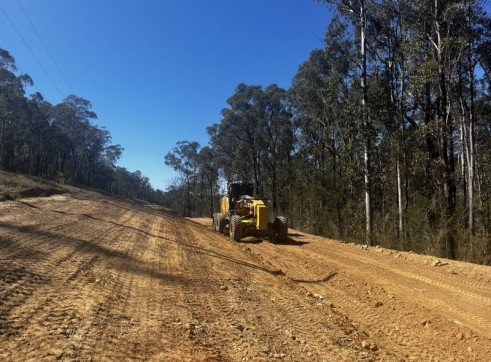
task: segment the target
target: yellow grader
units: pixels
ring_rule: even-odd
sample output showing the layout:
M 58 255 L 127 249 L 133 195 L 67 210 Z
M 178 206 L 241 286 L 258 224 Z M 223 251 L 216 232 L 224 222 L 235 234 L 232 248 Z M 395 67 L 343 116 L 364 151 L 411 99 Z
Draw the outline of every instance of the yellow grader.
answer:
M 227 194 L 220 199 L 220 212 L 213 214 L 213 227 L 216 231 L 226 234 L 228 228 L 229 239 L 238 242 L 245 236 L 273 237 L 275 242 L 282 243 L 286 242 L 288 229 L 286 218 L 282 216 L 277 216 L 271 221 L 272 217 L 268 211 L 268 207 L 263 199 L 252 197 L 253 191 L 253 185 L 246 182 L 234 182 L 229 184 Z

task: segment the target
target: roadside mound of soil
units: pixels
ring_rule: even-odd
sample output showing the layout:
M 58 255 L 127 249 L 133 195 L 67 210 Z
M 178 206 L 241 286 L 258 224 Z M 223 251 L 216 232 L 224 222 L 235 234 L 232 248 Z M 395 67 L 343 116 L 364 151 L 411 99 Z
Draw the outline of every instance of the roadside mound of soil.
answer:
M 0 201 L 14 200 L 22 198 L 37 197 L 46 197 L 54 195 L 66 193 L 67 191 L 65 190 L 59 185 L 51 181 L 40 180 L 23 175 L 0 171 Z

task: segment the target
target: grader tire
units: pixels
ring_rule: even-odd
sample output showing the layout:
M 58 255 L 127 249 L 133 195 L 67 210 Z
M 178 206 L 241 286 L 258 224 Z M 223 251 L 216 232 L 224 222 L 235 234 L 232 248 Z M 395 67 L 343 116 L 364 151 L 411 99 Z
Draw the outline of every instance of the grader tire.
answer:
M 230 227 L 229 225 L 230 231 L 230 240 L 234 241 L 239 242 L 242 236 L 242 222 L 239 216 L 237 215 L 233 215 L 230 220 Z
M 217 213 L 216 220 L 216 230 L 221 233 L 224 233 L 224 231 L 227 221 L 224 214 L 220 213 Z
M 285 243 L 287 239 L 288 231 L 287 221 L 285 217 L 281 216 L 279 216 L 275 218 L 275 241 L 279 243 Z

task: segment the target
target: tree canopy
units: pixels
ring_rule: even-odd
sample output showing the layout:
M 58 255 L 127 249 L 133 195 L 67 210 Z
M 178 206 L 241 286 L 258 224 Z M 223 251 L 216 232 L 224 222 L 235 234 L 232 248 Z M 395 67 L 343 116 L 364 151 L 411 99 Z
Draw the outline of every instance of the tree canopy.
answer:
M 227 181 L 242 180 L 254 182 L 257 194 L 273 201 L 274 211 L 287 215 L 291 226 L 302 230 L 345 240 L 375 244 L 489 264 L 491 252 L 491 201 L 488 190 L 491 177 L 490 141 L 491 98 L 490 55 L 491 34 L 490 19 L 479 0 L 437 0 L 432 2 L 397 0 L 326 0 L 317 2 L 331 6 L 335 14 L 327 26 L 323 49 L 313 49 L 310 56 L 298 69 L 288 91 L 273 84 L 266 87 L 240 83 L 228 100 L 220 121 L 208 127 L 209 145 L 202 148 L 208 157 L 200 159 L 200 146 L 188 140 L 177 144 L 194 145 L 191 157 L 174 151 L 167 155 L 165 161 L 176 166 L 192 158 L 192 165 L 168 192 L 169 200 L 187 195 L 187 215 L 210 215 L 218 207 L 218 195 Z M 203 169 L 214 174 L 204 183 Z

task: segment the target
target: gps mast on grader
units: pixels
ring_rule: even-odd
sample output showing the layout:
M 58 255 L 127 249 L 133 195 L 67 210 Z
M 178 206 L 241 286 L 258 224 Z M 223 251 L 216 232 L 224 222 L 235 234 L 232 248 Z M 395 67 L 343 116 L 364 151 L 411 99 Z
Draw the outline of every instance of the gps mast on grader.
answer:
M 250 235 L 255 236 L 263 236 L 274 237 L 275 241 L 279 243 L 286 242 L 288 229 L 286 218 L 282 216 L 278 216 L 271 222 L 272 218 L 264 199 L 251 197 L 254 189 L 252 184 L 247 182 L 233 182 L 229 184 L 227 194 L 220 199 L 220 213 L 213 213 L 213 228 L 223 234 L 228 226 L 230 240 L 238 241 L 242 238 Z

